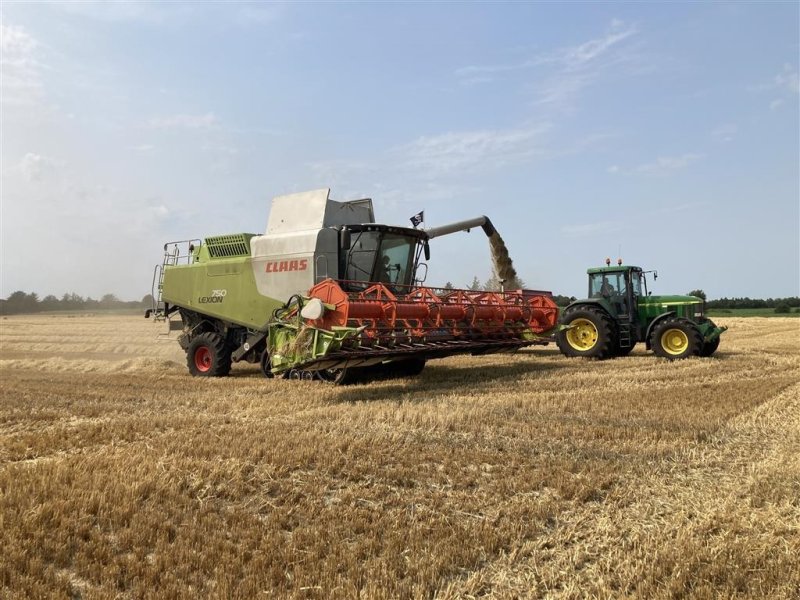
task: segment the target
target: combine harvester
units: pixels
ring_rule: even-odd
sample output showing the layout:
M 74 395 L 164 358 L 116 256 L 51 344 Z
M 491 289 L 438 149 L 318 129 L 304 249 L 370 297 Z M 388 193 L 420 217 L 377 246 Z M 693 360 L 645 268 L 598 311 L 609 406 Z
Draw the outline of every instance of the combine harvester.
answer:
M 459 354 L 480 354 L 509 351 L 550 340 L 558 322 L 558 309 L 549 292 L 522 290 L 493 292 L 462 290 L 442 290 L 423 286 L 430 257 L 429 239 L 481 226 L 489 237 L 496 271 L 501 276 L 514 272 L 501 239 L 486 216 L 425 230 L 376 224 L 371 199 L 338 202 L 329 199 L 329 189 L 324 189 L 274 198 L 265 235 L 243 233 L 166 243 L 163 262 L 155 268 L 153 284 L 155 305 L 145 316 L 168 321 L 170 330 L 182 329 L 178 342 L 186 352 L 189 371 L 196 376 L 226 376 L 235 361 L 259 362 L 266 377 L 282 375 L 295 379 L 318 379 L 340 383 L 379 376 L 406 376 L 420 374 L 427 360 Z

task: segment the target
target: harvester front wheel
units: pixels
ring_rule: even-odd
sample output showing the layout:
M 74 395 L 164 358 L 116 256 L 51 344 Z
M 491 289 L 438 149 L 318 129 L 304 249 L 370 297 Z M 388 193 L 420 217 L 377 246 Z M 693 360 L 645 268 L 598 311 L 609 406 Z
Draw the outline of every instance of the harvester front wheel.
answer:
M 563 355 L 571 357 L 585 357 L 603 359 L 611 357 L 614 353 L 616 345 L 614 341 L 614 326 L 612 320 L 604 310 L 590 306 L 580 307 L 567 311 L 562 318 L 562 324 L 570 327 L 558 333 L 556 337 L 557 344 Z
M 190 372 L 193 376 L 216 377 L 227 376 L 231 368 L 231 350 L 224 337 L 215 332 L 205 332 L 194 337 L 189 344 L 187 351 L 187 364 Z
M 334 384 L 335 385 L 345 385 L 352 382 L 354 378 L 355 369 L 342 368 L 340 369 L 325 369 L 318 371 L 318 375 L 319 379 L 325 382 Z
M 273 378 L 274 376 L 271 370 L 271 366 L 269 353 L 266 348 L 262 353 L 260 359 L 260 367 L 263 374 L 266 378 Z
M 651 346 L 656 355 L 670 360 L 679 359 L 700 355 L 703 345 L 703 341 L 699 331 L 692 322 L 685 319 L 667 319 L 656 326 L 651 339 Z

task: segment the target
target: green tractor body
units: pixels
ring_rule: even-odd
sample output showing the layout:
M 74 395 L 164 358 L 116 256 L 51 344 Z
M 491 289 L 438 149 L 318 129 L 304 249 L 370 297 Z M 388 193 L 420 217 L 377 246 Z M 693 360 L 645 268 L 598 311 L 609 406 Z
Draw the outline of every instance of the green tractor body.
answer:
M 616 265 L 588 269 L 589 283 L 588 297 L 571 303 L 564 311 L 561 322 L 564 327 L 557 335 L 558 346 L 564 355 L 571 356 L 582 356 L 602 359 L 627 355 L 637 343 L 643 342 L 658 355 L 669 359 L 684 358 L 691 356 L 711 356 L 718 347 L 721 333 L 727 328 L 717 326 L 704 315 L 704 299 L 693 296 L 671 295 L 652 295 L 647 292 L 645 272 L 638 266 Z

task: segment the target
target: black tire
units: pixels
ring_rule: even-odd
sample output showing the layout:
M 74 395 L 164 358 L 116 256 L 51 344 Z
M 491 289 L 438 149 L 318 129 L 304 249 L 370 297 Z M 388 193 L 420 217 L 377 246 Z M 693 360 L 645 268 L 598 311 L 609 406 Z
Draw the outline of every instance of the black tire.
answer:
M 699 355 L 702 357 L 710 357 L 718 349 L 720 342 L 721 337 L 717 337 L 717 338 L 710 342 L 703 342 L 703 344 Z
M 227 376 L 231 369 L 231 350 L 224 337 L 215 332 L 205 332 L 194 337 L 189 344 L 187 351 L 187 364 L 190 372 L 193 376 L 212 377 L 218 377 Z
M 346 385 L 353 382 L 355 378 L 355 369 L 343 368 L 345 369 L 324 369 L 317 372 L 319 377 L 322 381 L 336 385 Z
M 556 336 L 556 342 L 562 354 L 569 357 L 583 357 L 605 359 L 613 356 L 617 345 L 616 340 L 616 329 L 611 318 L 603 309 L 592 306 L 582 306 L 566 311 L 561 319 L 561 324 L 575 326 L 571 329 L 560 331 Z
M 656 355 L 670 360 L 681 359 L 699 355 L 703 346 L 703 341 L 699 331 L 691 321 L 681 318 L 669 318 L 658 324 L 652 332 L 651 341 L 651 347 Z

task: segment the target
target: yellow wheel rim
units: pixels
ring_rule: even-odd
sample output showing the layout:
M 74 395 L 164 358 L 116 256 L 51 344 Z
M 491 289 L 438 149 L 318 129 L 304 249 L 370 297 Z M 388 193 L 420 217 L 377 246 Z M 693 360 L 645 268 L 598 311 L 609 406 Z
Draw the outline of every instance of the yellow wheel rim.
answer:
M 680 329 L 673 328 L 665 331 L 661 338 L 661 343 L 664 350 L 671 355 L 680 355 L 687 350 L 689 343 L 688 335 Z
M 598 338 L 597 328 L 589 319 L 579 318 L 570 322 L 571 328 L 567 330 L 566 335 L 567 341 L 572 348 L 578 351 L 588 351 L 596 345 Z

